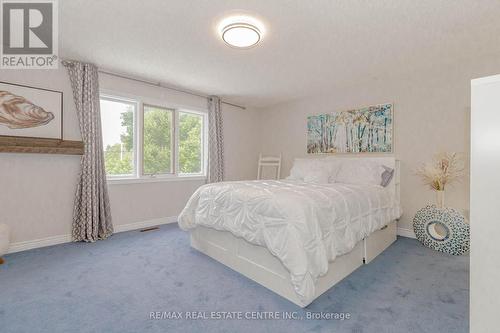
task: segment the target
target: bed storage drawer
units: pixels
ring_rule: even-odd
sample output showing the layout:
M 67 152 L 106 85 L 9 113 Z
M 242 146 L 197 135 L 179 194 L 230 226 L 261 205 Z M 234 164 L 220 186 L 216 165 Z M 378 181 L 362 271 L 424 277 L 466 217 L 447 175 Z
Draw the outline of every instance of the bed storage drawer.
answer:
M 301 307 L 306 307 L 309 303 L 305 304 L 300 301 L 290 281 L 290 273 L 275 256 L 270 253 L 266 248 L 248 243 L 243 239 L 235 237 L 231 233 L 199 226 L 191 231 L 191 246 L 205 254 L 287 299 Z M 316 298 L 359 267 L 363 265 L 364 241 L 360 241 L 351 252 L 336 258 L 333 262 L 329 262 L 328 272 L 317 280 L 314 299 Z
M 395 241 L 397 237 L 397 222 L 393 221 L 381 229 L 376 231 L 367 237 L 364 241 L 365 252 L 364 256 L 365 260 L 365 263 L 369 263 L 371 261 L 381 253 Z

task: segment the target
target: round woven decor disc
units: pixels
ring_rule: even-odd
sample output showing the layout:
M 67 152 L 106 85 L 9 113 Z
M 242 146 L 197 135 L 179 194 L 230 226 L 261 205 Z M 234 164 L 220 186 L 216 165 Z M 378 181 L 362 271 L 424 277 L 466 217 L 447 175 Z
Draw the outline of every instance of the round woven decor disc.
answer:
M 429 205 L 417 212 L 413 221 L 415 234 L 418 240 L 424 245 L 435 250 L 455 255 L 461 255 L 469 251 L 470 244 L 469 235 L 470 231 L 469 226 L 464 217 L 456 210 L 452 208 L 438 208 L 434 205 Z

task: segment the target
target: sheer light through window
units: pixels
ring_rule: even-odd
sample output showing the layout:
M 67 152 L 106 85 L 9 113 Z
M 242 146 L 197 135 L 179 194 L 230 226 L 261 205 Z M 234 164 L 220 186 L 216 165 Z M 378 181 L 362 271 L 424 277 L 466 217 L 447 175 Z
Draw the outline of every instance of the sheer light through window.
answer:
M 154 106 L 144 105 L 143 138 L 143 173 L 147 175 L 168 174 L 172 173 L 172 146 L 173 142 L 172 138 L 173 128 L 173 110 Z
M 179 112 L 179 163 L 180 173 L 185 174 L 200 174 L 202 171 L 203 149 L 203 117 L 202 115 L 185 112 Z
M 135 139 L 134 131 L 135 125 L 134 121 L 136 109 L 136 103 L 110 98 L 101 98 L 100 104 L 101 110 L 101 123 L 103 130 L 103 142 L 105 165 L 107 174 L 111 176 L 133 176 L 135 173 L 135 155 L 134 153 Z
M 108 179 L 115 181 L 130 179 L 140 181 L 166 180 L 178 177 L 204 177 L 206 173 L 206 147 L 207 114 L 203 112 L 172 108 L 167 105 L 149 104 L 145 101 L 139 100 L 130 100 L 119 97 L 102 95 L 101 100 L 101 116 L 105 162 Z

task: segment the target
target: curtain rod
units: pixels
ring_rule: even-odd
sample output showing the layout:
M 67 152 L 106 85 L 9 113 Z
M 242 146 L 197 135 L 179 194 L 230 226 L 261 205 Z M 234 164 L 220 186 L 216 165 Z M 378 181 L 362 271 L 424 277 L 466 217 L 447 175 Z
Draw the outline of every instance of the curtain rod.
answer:
M 156 82 L 141 78 L 137 77 L 130 76 L 125 74 L 118 73 L 107 70 L 101 69 L 100 70 L 98 66 L 98 72 L 103 74 L 121 78 L 150 85 L 157 87 L 179 92 L 202 98 L 208 98 L 209 96 L 202 94 L 169 86 L 167 86 L 158 81 Z M 239 105 L 227 102 L 221 100 L 221 103 L 224 104 L 246 110 L 246 107 Z M 70 62 L 74 60 L 64 59 L 64 61 Z
M 146 84 L 151 85 L 157 87 L 166 89 L 202 98 L 208 98 L 208 96 L 201 94 L 182 89 L 164 85 L 160 82 L 155 82 L 140 78 L 130 76 L 101 69 L 98 69 L 98 73 L 99 72 L 103 74 L 117 77 L 129 80 Z M 246 110 L 246 107 L 220 100 L 222 104 L 224 104 Z

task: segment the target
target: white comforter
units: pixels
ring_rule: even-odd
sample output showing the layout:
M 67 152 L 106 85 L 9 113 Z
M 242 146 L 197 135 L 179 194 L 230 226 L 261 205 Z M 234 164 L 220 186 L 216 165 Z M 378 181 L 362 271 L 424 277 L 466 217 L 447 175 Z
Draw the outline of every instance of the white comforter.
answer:
M 391 190 L 375 186 L 342 184 L 316 184 L 293 181 L 241 181 L 208 184 L 200 187 L 192 196 L 179 217 L 179 226 L 186 231 L 200 225 L 230 232 L 251 243 L 265 247 L 284 264 L 290 273 L 293 286 L 300 299 L 305 303 L 309 303 L 315 296 L 315 280 L 327 272 L 329 261 L 352 250 L 358 242 L 371 233 L 399 217 L 400 209 Z

